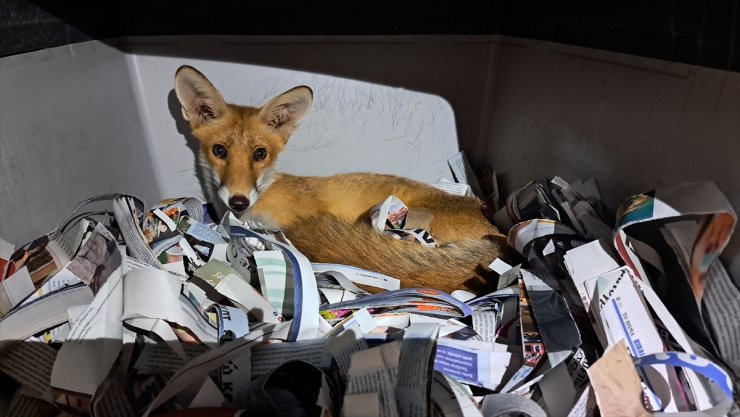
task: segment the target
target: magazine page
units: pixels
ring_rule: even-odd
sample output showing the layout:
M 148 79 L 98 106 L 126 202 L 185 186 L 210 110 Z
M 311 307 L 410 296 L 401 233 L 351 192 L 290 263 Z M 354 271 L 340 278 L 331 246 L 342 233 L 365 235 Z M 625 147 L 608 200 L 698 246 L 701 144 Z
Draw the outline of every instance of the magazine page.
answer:
M 672 314 L 691 337 L 711 353 L 731 364 L 736 374 L 738 361 L 736 343 L 730 343 L 729 339 L 740 335 L 740 321 L 735 320 L 727 321 L 717 309 L 737 311 L 738 304 L 724 297 L 729 293 L 740 293 L 728 276 L 718 258 L 733 233 L 737 217 L 726 198 L 712 182 L 695 182 L 660 188 L 653 191 L 633 196 L 622 204 L 617 214 L 617 227 L 614 242 L 620 255 L 626 264 L 632 268 L 639 277 L 654 288 Z M 706 315 L 702 313 L 703 306 L 709 309 Z M 711 285 L 712 291 L 706 291 Z
M 126 244 L 127 249 L 132 257 L 153 267 L 157 268 L 161 268 L 161 264 L 147 243 L 146 238 L 140 226 L 139 217 L 143 213 L 144 205 L 142 201 L 132 196 L 123 196 L 114 200 L 112 204 L 116 220 Z

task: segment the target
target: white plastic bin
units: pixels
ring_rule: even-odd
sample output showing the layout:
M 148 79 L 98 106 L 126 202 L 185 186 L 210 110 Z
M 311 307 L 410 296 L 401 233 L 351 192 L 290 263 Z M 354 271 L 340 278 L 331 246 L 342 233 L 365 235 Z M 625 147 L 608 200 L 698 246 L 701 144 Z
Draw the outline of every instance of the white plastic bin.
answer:
M 499 174 L 505 191 L 538 177 L 558 175 L 568 180 L 593 176 L 599 181 L 608 206 L 613 209 L 629 195 L 667 184 L 701 179 L 715 181 L 737 209 L 740 205 L 740 163 L 740 74 L 660 60 L 546 42 L 496 36 L 337 36 L 331 37 L 141 37 L 85 42 L 0 58 L 0 236 L 19 244 L 48 231 L 66 210 L 85 197 L 115 191 L 137 194 L 152 204 L 165 196 L 202 195 L 194 164 L 195 140 L 188 135 L 172 90 L 174 70 L 184 63 L 200 68 L 232 103 L 257 105 L 294 85 L 309 84 L 316 94 L 315 106 L 281 158 L 280 168 L 295 173 L 319 175 L 353 171 L 376 171 L 403 175 L 430 182 L 449 175 L 444 159 L 463 148 L 473 165 L 488 164 Z M 740 239 L 735 237 L 723 256 L 734 278 L 740 276 Z

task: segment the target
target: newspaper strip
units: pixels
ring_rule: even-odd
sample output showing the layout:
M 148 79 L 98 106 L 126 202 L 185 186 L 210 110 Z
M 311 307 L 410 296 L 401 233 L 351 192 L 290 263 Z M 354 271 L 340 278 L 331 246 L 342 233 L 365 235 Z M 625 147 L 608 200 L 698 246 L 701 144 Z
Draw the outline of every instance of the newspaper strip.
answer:
M 661 366 L 690 369 L 696 373 L 702 375 L 713 382 L 724 393 L 725 397 L 715 405 L 707 409 L 700 410 L 705 416 L 718 417 L 726 415 L 730 410 L 733 404 L 733 385 L 730 376 L 720 367 L 706 359 L 682 352 L 662 352 L 634 359 L 634 365 L 638 368 Z
M 527 256 L 527 252 L 530 246 L 531 242 L 538 238 L 553 235 L 568 235 L 576 237 L 579 236 L 574 230 L 567 226 L 553 220 L 543 219 L 534 219 L 521 222 L 512 227 L 507 237 L 508 244 L 516 249 L 522 255 Z
M 714 330 L 713 334 L 716 341 L 719 355 L 730 364 L 736 373 L 740 373 L 740 325 L 737 321 L 737 317 L 740 317 L 740 291 L 734 284 L 718 258 L 712 258 L 709 262 L 705 277 L 705 284 L 702 289 L 702 294 L 706 296 L 706 314 L 704 318 Z M 688 243 L 692 242 L 698 236 L 699 226 L 696 222 L 674 222 L 663 226 L 664 236 L 666 240 L 681 261 L 681 265 L 686 276 L 690 275 L 689 267 L 690 249 Z
M 310 263 L 305 256 L 289 245 L 245 228 L 236 226 L 231 226 L 230 231 L 231 237 L 251 237 L 269 243 L 283 251 L 290 263 L 293 274 L 294 302 L 293 302 L 295 314 L 292 319 L 289 335 L 289 340 L 294 341 L 314 338 L 317 334 L 318 324 L 319 296 L 314 274 Z
M 375 272 L 361 269 L 356 267 L 336 264 L 318 263 L 312 263 L 313 270 L 316 274 L 323 273 L 329 273 L 333 272 L 340 273 L 351 281 L 358 284 L 370 286 L 387 290 L 395 290 L 400 289 L 400 280 L 392 277 Z
M 5 409 L 0 408 L 0 412 L 2 412 L 4 417 L 23 417 L 45 415 L 52 415 L 52 410 L 51 405 L 30 395 L 26 395 L 22 390 L 17 390 L 16 392 Z
M 0 316 L 4 315 L 14 307 L 22 302 L 30 294 L 34 292 L 36 288 L 27 267 L 24 266 L 12 275 L 0 281 Z
M 554 366 L 545 372 L 542 378 L 536 383 L 542 397 L 538 400 L 549 415 L 565 416 L 571 409 L 577 400 L 577 391 L 568 370 L 567 364 L 563 361 Z
M 418 228 L 416 229 L 397 229 L 387 230 L 385 233 L 396 239 L 404 241 L 412 242 L 416 242 L 429 247 L 436 247 L 436 242 L 429 232 L 423 229 Z
M 142 417 L 147 417 L 168 400 L 191 385 L 195 381 L 206 378 L 208 373 L 220 367 L 227 361 L 247 351 L 254 345 L 267 339 L 272 335 L 281 331 L 285 327 L 289 327 L 291 323 L 287 323 L 265 326 L 259 329 L 254 330 L 245 337 L 230 343 L 219 346 L 193 359 L 176 372 L 147 408 Z
M 503 233 L 508 233 L 512 226 L 529 219 L 548 219 L 560 222 L 562 218 L 549 195 L 549 190 L 548 181 L 544 180 L 537 180 L 529 183 L 509 194 L 503 207 L 498 210 L 494 216 L 494 223 Z
M 41 297 L 29 303 L 19 306 L 0 320 L 0 350 L 4 348 L 8 342 L 16 340 L 24 340 L 42 331 L 59 325 L 69 320 L 67 311 L 70 307 L 89 304 L 94 297 L 90 288 L 82 283 L 69 286 Z
M 580 296 L 585 310 L 589 312 L 590 302 L 593 295 L 587 292 L 588 287 L 594 288 L 591 284 L 586 284 L 588 280 L 596 279 L 598 276 L 616 269 L 620 266 L 618 262 L 609 252 L 607 242 L 602 240 L 595 240 L 581 246 L 568 250 L 564 258 L 564 262 L 570 276 Z
M 335 312 L 339 310 L 355 310 L 361 308 L 391 308 L 399 312 L 418 312 L 426 314 L 450 317 L 468 317 L 473 311 L 468 305 L 441 291 L 427 288 L 409 288 L 368 295 L 359 299 L 332 304 L 320 306 L 320 312 Z
M 253 238 L 231 238 L 226 247 L 225 259 L 221 259 L 214 257 L 208 260 L 218 260 L 224 262 L 228 262 L 244 279 L 249 281 L 250 284 L 254 286 L 258 285 L 258 280 L 255 280 L 256 274 L 256 266 L 253 259 L 253 254 L 255 250 L 266 250 L 265 246 L 257 239 Z
M 413 324 L 405 330 L 402 343 L 395 394 L 398 412 L 400 417 L 426 417 L 429 412 L 428 408 L 431 385 L 432 370 L 435 354 L 435 342 L 440 327 L 435 324 L 420 323 L 422 324 Z
M 343 399 L 342 411 L 340 415 L 346 417 L 371 417 L 386 416 L 387 414 L 383 413 L 381 401 L 379 392 L 371 392 L 369 393 L 362 393 L 349 395 L 345 395 Z
M 660 318 L 659 322 L 676 342 L 681 350 L 690 354 L 706 356 L 705 351 L 694 342 L 690 340 L 651 287 L 638 278 L 633 277 L 633 283 L 641 292 L 650 307 L 654 312 L 656 317 Z M 712 395 L 708 387 L 703 380 L 690 370 L 686 370 L 686 377 L 689 383 L 691 391 L 693 392 L 696 406 L 702 409 L 707 408 L 713 403 Z
M 727 199 L 713 182 L 693 182 L 664 187 L 645 193 L 632 196 L 621 205 L 617 213 L 617 226 L 613 241 L 624 262 L 634 270 L 639 277 L 652 285 L 657 285 L 667 307 L 692 337 L 708 349 L 725 354 L 734 350 L 731 346 L 718 346 L 726 342 L 728 338 L 716 339 L 717 334 L 737 334 L 740 330 L 736 325 L 725 328 L 708 329 L 708 325 L 717 325 L 701 315 L 699 306 L 703 298 L 710 268 L 729 241 L 737 221 L 737 216 Z M 688 241 L 671 233 L 648 233 L 663 224 L 677 221 L 694 221 L 697 225 L 696 234 Z M 642 232 L 641 240 L 663 237 L 662 241 L 650 242 L 651 245 L 662 244 L 684 247 L 686 249 L 673 249 L 678 258 L 678 265 L 664 256 L 657 256 L 655 249 L 636 238 Z M 669 270 L 673 274 L 684 274 L 684 279 L 673 279 L 668 286 L 666 274 L 647 274 L 646 269 L 648 264 L 654 265 L 659 261 L 658 270 Z M 725 360 L 729 362 L 740 362 L 730 354 Z M 717 300 L 706 300 L 708 306 Z M 740 336 L 732 336 L 737 340 Z
M 40 287 L 69 262 L 74 249 L 64 245 L 59 241 L 53 239 L 48 235 L 44 235 L 17 249 L 9 258 L 4 278 L 0 287 L 0 316 L 6 313 L 33 292 L 36 288 Z M 14 278 L 16 272 L 21 272 L 21 276 Z
M 124 279 L 123 295 L 126 302 L 123 307 L 122 321 L 140 318 L 158 319 L 177 324 L 190 331 L 203 343 L 213 345 L 217 344 L 217 329 L 203 318 L 200 312 L 195 311 L 185 297 L 180 295 L 181 283 L 178 278 L 164 271 L 150 268 L 133 270 L 127 273 Z
M 547 352 L 541 336 L 539 328 L 535 320 L 531 303 L 527 294 L 523 279 L 519 278 L 518 282 L 519 294 L 519 317 L 523 364 L 513 375 L 500 391 L 504 393 L 509 392 L 527 379 L 532 373 L 541 363 Z
M 214 245 L 221 245 L 225 244 L 225 239 L 218 231 L 190 217 L 183 217 L 177 225 L 178 230 L 199 240 Z
M 432 184 L 432 186 L 453 195 L 473 197 L 473 192 L 471 186 L 468 184 L 452 182 L 452 181 L 444 179 Z
M 80 280 L 89 286 L 93 294 L 97 294 L 102 284 L 105 283 L 109 276 L 120 267 L 122 260 L 121 255 L 117 247 L 115 237 L 110 233 L 106 227 L 97 222 L 86 237 L 84 242 L 74 257 L 65 268 Z
M 255 319 L 261 322 L 274 323 L 280 322 L 284 319 L 282 314 L 260 293 L 253 287 L 233 268 L 227 263 L 215 260 L 210 260 L 196 271 L 194 275 L 208 282 L 217 292 L 246 309 Z
M 91 405 L 92 415 L 99 416 L 135 417 L 136 414 L 133 408 L 125 390 L 120 381 L 114 378 L 107 378 L 101 385 L 95 395 Z
M 547 352 L 547 359 L 551 368 L 555 368 L 558 364 L 568 358 L 577 347 L 581 346 L 581 338 L 580 333 L 563 297 L 556 293 L 553 289 L 531 272 L 522 269 L 521 273 L 541 337 Z
M 430 414 L 434 417 L 484 417 L 478 408 L 477 404 L 470 394 L 469 389 L 466 391 L 465 387 L 456 380 L 438 371 L 433 371 L 432 376 L 432 382 L 430 396 L 433 406 Z
M 482 351 L 468 348 L 457 345 L 450 345 L 440 340 L 438 341 L 434 363 L 434 369 L 453 377 L 461 382 L 494 390 L 500 384 L 508 366 L 511 360 L 511 353 L 505 352 Z
M 483 340 L 491 343 L 495 343 L 497 339 L 497 332 L 503 320 L 504 304 L 503 300 L 496 296 L 489 297 L 484 301 L 477 301 L 472 316 L 472 324 L 473 328 Z M 504 296 L 503 298 L 510 296 Z
M 356 299 L 360 296 L 367 295 L 367 291 L 361 289 L 355 285 L 347 278 L 343 274 L 336 272 L 326 272 L 324 273 L 316 273 L 316 278 L 317 286 L 323 297 L 321 301 L 325 301 L 331 304 Z
M 493 416 L 500 417 L 512 415 L 525 415 L 529 417 L 546 417 L 547 415 L 543 409 L 536 403 L 532 400 L 519 395 L 504 393 L 486 395 L 483 400 L 481 406 L 481 412 L 486 416 Z
M 613 346 L 622 340 L 625 341 L 631 355 L 637 358 L 665 350 L 664 345 L 643 301 L 633 284 L 632 273 L 628 267 L 623 267 L 613 272 L 601 277 L 597 280 L 598 314 L 600 318 L 602 328 L 606 334 L 609 346 Z M 680 389 L 674 384 L 670 384 L 669 398 L 660 398 L 655 391 L 656 387 L 660 387 L 666 381 L 675 381 L 674 371 L 664 366 L 655 366 L 652 372 L 640 371 L 641 376 L 650 391 L 647 396 L 654 410 L 679 411 L 679 407 L 683 407 L 681 398 L 682 394 Z
M 412 218 L 412 211 L 400 200 L 392 195 L 385 200 L 371 209 L 371 225 L 378 231 L 399 240 L 419 243 L 426 246 L 432 247 L 436 247 L 436 242 L 433 238 L 424 228 L 420 227 L 420 223 L 427 228 L 431 220 L 431 214 L 423 210 L 418 210 L 413 213 L 416 213 L 416 222 Z
M 162 268 L 161 264 L 154 253 L 148 245 L 142 230 L 138 222 L 138 216 L 143 210 L 144 205 L 142 201 L 132 196 L 122 196 L 113 200 L 112 204 L 114 214 L 127 248 L 132 257 L 149 265 L 156 268 Z
M 182 237 L 182 232 L 178 226 L 181 221 L 186 218 L 192 218 L 194 223 L 200 223 L 203 219 L 203 214 L 202 203 L 198 200 L 194 198 L 177 198 L 163 200 L 147 212 L 143 217 L 141 224 L 141 230 L 146 242 L 150 247 L 155 255 L 158 256 L 170 247 L 177 243 Z
M 182 348 L 186 354 L 184 358 L 173 351 L 170 347 L 154 343 L 145 343 L 133 366 L 134 369 L 142 370 L 146 372 L 156 373 L 157 371 L 165 373 L 174 373 L 188 361 L 210 349 L 207 345 L 183 344 Z
M 317 398 L 324 374 L 320 369 L 304 361 L 297 360 L 284 363 L 273 369 L 268 373 L 254 380 L 247 391 L 245 401 L 246 414 L 253 415 L 271 415 L 280 416 L 295 415 L 297 410 L 315 410 Z
M 295 296 L 294 292 L 292 271 L 289 267 L 286 259 L 282 252 L 274 250 L 272 251 L 255 251 L 253 255 L 259 277 L 262 295 L 284 316 L 292 317 L 294 314 L 294 306 L 293 304 Z
M 122 345 L 122 327 L 121 318 L 124 300 L 122 285 L 121 264 L 101 283 L 98 294 L 75 321 L 65 342 L 60 350 L 51 375 L 51 384 L 55 393 L 55 400 L 62 404 L 73 406 L 74 401 L 69 402 L 72 397 L 78 396 L 85 399 L 85 403 L 90 400 L 106 377 L 119 355 Z M 67 393 L 63 395 L 59 391 Z
M 580 235 L 590 239 L 599 239 L 611 237 L 611 229 L 602 219 L 597 209 L 601 206 L 601 199 L 594 178 L 589 183 L 589 188 L 594 193 L 588 198 L 578 191 L 576 186 L 569 184 L 561 178 L 555 176 L 550 182 L 551 196 L 559 205 L 572 226 Z
M 596 417 L 596 399 L 591 385 L 588 385 L 581 394 L 573 407 L 568 413 L 567 417 Z
M 250 384 L 251 376 L 251 359 L 243 355 L 232 359 L 224 363 L 221 368 L 219 386 L 204 385 L 198 395 L 208 397 L 219 405 L 225 401 L 229 404 L 235 404 L 235 395 Z M 214 304 L 210 310 L 216 315 L 218 324 L 218 340 L 221 345 L 228 343 L 245 336 L 249 333 L 249 325 L 246 312 L 238 308 Z M 206 392 L 210 389 L 215 389 L 219 395 L 214 401 Z
M 327 345 L 327 349 L 331 357 L 339 370 L 340 377 L 345 383 L 351 365 L 352 355 L 357 352 L 368 348 L 368 343 L 361 333 L 358 325 L 348 328 L 337 336 L 331 338 Z M 325 356 L 322 360 L 322 365 L 327 366 L 332 364 Z
M 268 373 L 280 365 L 287 362 L 297 360 L 302 360 L 316 366 L 320 366 L 327 343 L 327 339 L 313 339 L 287 343 L 272 343 L 255 346 L 251 352 L 251 374 L 252 378 L 256 378 Z
M 394 393 L 397 379 L 400 354 L 400 342 L 391 342 L 376 347 L 356 352 L 352 356 L 347 387 L 344 399 L 343 414 L 347 416 L 354 416 L 357 410 L 347 406 L 355 402 L 358 395 L 375 394 L 377 398 L 377 402 L 370 400 L 365 406 L 373 406 L 374 402 L 378 404 L 379 417 L 398 417 L 396 398 Z
M 33 397 L 49 402 L 53 402 L 50 386 L 51 374 L 57 355 L 57 351 L 49 345 L 35 342 L 15 342 L 4 350 L 0 356 L 0 370 L 34 393 Z
M 740 324 L 737 319 L 740 315 L 740 291 L 734 284 L 731 278 L 718 259 L 715 259 L 707 273 L 707 284 L 705 288 L 705 295 L 707 299 L 707 317 L 716 336 L 720 357 L 729 363 L 735 373 L 740 375 Z
M 487 215 L 490 219 L 500 208 L 501 201 L 498 180 L 496 172 L 491 167 L 484 165 L 479 169 L 481 188 L 483 193 L 484 201 L 487 200 L 486 202 L 492 206 L 488 209 L 489 213 Z
M 378 205 L 372 208 L 371 213 L 371 223 L 374 229 L 380 232 L 384 232 L 388 229 L 403 229 L 405 224 L 406 216 L 408 212 L 408 207 L 399 199 L 395 196 L 391 195 Z
M 190 409 L 207 408 L 221 408 L 222 406 L 227 407 L 231 402 L 227 401 L 224 395 L 219 389 L 219 388 L 210 378 L 206 378 L 198 390 L 194 394 L 187 407 Z
M 468 162 L 464 152 L 461 151 L 448 158 L 447 162 L 457 183 L 469 184 L 472 190 L 475 195 L 480 196 L 482 195 L 482 191 L 476 176 Z

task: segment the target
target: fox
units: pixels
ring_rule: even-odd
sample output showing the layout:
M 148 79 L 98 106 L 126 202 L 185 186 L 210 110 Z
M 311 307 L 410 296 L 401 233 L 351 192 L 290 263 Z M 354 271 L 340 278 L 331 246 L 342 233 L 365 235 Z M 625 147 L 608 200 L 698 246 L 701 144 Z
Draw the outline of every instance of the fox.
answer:
M 207 186 L 239 220 L 260 222 L 264 226 L 281 230 L 294 246 L 312 262 L 345 264 L 399 278 L 402 288 L 432 288 L 447 292 L 466 290 L 479 294 L 494 289 L 496 274 L 485 266 L 497 258 L 510 259 L 514 256 L 503 235 L 485 216 L 482 201 L 474 197 L 456 196 L 426 184 L 403 177 L 377 173 L 353 173 L 328 176 L 300 176 L 277 172 L 275 166 L 277 158 L 310 110 L 313 102 L 313 90 L 307 86 L 297 86 L 271 99 L 260 108 L 227 103 L 222 95 L 199 70 L 184 64 L 175 72 L 175 93 L 193 135 L 200 142 L 198 159 L 210 177 Z M 370 210 L 391 195 L 396 196 L 411 210 L 429 219 L 427 230 L 437 243 L 436 247 L 410 243 L 382 234 L 371 227 Z

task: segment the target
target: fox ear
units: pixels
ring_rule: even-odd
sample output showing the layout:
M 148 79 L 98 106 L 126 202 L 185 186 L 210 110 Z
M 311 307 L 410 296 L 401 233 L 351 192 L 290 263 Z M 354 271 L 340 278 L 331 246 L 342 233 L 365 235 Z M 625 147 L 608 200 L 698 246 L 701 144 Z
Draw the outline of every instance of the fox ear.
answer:
M 175 78 L 175 89 L 176 95 L 182 106 L 183 117 L 190 122 L 192 128 L 216 119 L 224 115 L 229 110 L 221 94 L 202 73 L 192 67 L 186 65 L 181 67 L 176 71 Z
M 260 116 L 265 123 L 276 130 L 287 141 L 288 137 L 295 132 L 302 120 L 308 113 L 311 107 L 313 95 L 312 90 L 306 86 L 298 86 L 274 98 L 261 108 L 260 112 Z

